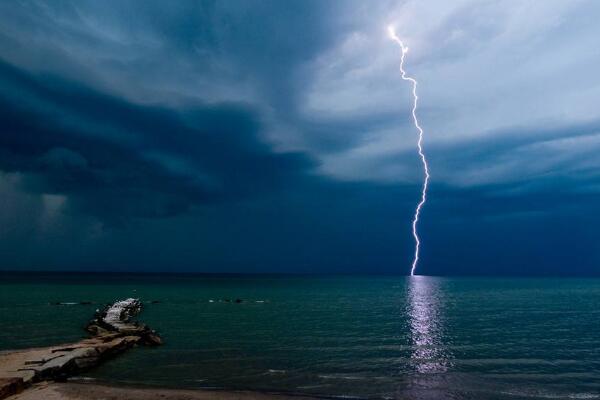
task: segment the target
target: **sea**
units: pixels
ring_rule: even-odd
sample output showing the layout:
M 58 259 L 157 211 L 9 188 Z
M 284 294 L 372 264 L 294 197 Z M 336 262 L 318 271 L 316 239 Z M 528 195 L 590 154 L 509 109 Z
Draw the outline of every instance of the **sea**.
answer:
M 105 304 L 132 296 L 145 303 L 138 319 L 158 331 L 166 343 L 162 346 L 135 348 L 77 379 L 122 385 L 249 390 L 339 398 L 374 399 L 600 399 L 600 280 L 564 278 L 467 278 L 383 276 L 229 275 L 23 273 L 0 273 L 0 350 L 59 344 L 85 338 L 84 324 Z

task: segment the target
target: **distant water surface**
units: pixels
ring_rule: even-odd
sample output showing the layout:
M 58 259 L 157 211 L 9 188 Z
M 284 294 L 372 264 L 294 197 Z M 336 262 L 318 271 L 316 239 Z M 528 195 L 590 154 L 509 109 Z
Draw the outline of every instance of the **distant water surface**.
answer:
M 306 393 L 316 395 L 367 398 L 436 399 L 600 399 L 600 279 L 493 279 L 414 277 L 212 276 L 0 274 L 0 350 L 54 344 L 84 337 L 83 327 L 98 305 L 134 295 L 147 303 L 140 319 L 161 333 L 167 344 L 158 348 L 137 348 L 89 373 L 90 378 L 117 383 L 195 388 L 210 387 Z M 50 304 L 90 301 L 90 305 L 54 305 Z

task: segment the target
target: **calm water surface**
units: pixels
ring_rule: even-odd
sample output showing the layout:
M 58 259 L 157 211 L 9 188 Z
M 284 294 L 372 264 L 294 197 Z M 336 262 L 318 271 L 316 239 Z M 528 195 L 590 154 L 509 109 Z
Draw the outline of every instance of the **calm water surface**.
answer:
M 160 332 L 167 343 L 162 347 L 133 350 L 91 372 L 87 377 L 117 383 L 197 388 L 210 387 L 248 389 L 369 398 L 446 399 L 600 399 L 600 280 L 552 279 L 490 279 L 415 277 L 260 277 L 94 275 L 87 276 L 43 275 L 19 276 L 2 274 L 0 285 L 0 350 L 60 343 L 85 336 L 82 328 L 99 305 L 56 306 L 49 303 L 88 301 L 103 303 L 131 296 L 160 303 L 147 305 L 139 318 Z M 238 304 L 221 300 L 244 299 Z

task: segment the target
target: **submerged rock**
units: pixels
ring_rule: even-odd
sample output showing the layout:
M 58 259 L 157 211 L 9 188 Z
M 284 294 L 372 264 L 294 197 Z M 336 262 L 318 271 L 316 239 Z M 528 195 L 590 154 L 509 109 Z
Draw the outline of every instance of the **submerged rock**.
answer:
M 80 301 L 78 302 L 51 302 L 48 304 L 53 305 L 65 306 L 76 305 L 90 305 L 94 303 L 90 301 Z

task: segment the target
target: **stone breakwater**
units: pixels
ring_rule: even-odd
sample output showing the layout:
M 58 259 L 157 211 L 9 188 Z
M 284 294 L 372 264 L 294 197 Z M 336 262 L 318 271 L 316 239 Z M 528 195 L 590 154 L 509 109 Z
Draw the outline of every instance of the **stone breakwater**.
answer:
M 145 325 L 131 320 L 141 311 L 142 305 L 138 299 L 130 299 L 118 301 L 102 310 L 97 310 L 96 315 L 85 327 L 92 337 L 74 343 L 51 347 L 1 352 L 0 357 L 0 400 L 17 393 L 35 382 L 50 380 L 62 380 L 87 370 L 136 345 L 141 344 L 153 346 L 163 344 L 160 336 L 154 331 Z

